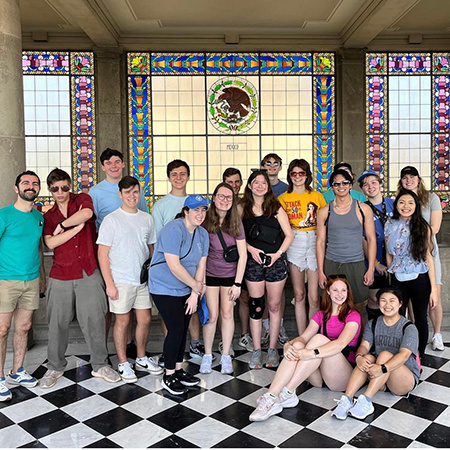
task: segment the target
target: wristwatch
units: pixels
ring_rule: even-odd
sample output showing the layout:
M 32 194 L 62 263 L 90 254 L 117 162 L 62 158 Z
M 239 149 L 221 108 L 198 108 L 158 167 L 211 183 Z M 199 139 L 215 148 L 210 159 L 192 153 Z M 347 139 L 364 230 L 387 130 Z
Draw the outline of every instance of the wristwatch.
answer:
M 315 348 L 313 349 L 315 356 L 316 357 L 320 356 L 320 354 L 319 349 Z
M 70 228 L 64 226 L 63 223 L 64 220 L 59 223 L 59 224 L 61 228 L 65 231 Z
M 234 286 L 238 287 L 239 289 L 242 285 L 242 283 L 234 282 Z
M 382 373 L 386 374 L 387 372 L 388 374 L 388 370 L 386 366 L 384 365 L 386 364 L 381 364 Z

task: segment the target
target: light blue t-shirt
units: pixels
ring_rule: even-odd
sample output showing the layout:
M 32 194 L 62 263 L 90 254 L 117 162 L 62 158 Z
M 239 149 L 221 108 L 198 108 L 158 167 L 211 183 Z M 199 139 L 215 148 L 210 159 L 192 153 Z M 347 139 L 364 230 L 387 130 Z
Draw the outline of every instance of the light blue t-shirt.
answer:
M 28 281 L 33 280 L 39 277 L 40 260 L 39 251 L 39 245 L 42 234 L 44 221 L 41 213 L 34 208 L 29 212 L 24 212 L 16 209 L 14 205 L 10 205 L 0 210 L 0 280 L 17 280 Z
M 195 228 L 195 235 L 189 233 L 184 223 L 184 219 L 180 218 L 171 221 L 162 229 L 157 239 L 149 273 L 149 289 L 150 293 L 154 294 L 176 296 L 184 296 L 190 294 L 191 288 L 179 280 L 170 270 L 164 258 L 164 253 L 174 254 L 180 256 L 180 262 L 193 278 L 197 270 L 197 266 L 201 258 L 208 255 L 209 243 L 209 237 L 207 231 L 202 227 Z M 189 250 L 193 239 L 192 247 L 190 251 Z M 186 253 L 187 256 L 181 259 Z
M 119 190 L 118 183 L 113 183 L 109 182 L 105 179 L 91 188 L 88 192 L 93 201 L 95 216 L 96 214 L 96 228 L 98 230 L 102 221 L 107 215 L 121 207 L 122 201 L 119 195 Z M 142 188 L 139 185 L 140 191 L 140 198 L 138 204 L 138 209 L 144 212 L 148 212 L 148 208 Z
M 152 212 L 152 216 L 154 221 L 157 237 L 164 226 L 174 219 L 177 214 L 181 212 L 185 200 L 188 196 L 181 197 L 175 196 L 169 193 L 154 204 Z
M 363 203 L 366 201 L 366 196 L 362 193 L 351 188 L 350 192 L 350 196 L 354 199 L 358 200 Z M 330 187 L 330 189 L 322 193 L 324 197 L 327 204 L 331 202 L 333 199 L 334 201 L 336 197 L 333 190 Z

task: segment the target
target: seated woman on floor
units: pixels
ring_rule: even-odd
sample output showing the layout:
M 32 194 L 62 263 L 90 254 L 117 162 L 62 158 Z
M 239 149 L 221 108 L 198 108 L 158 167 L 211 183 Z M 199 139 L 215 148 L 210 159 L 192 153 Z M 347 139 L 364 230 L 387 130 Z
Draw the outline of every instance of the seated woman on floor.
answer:
M 308 380 L 314 387 L 322 387 L 324 381 L 330 390 L 343 391 L 347 384 L 355 364 L 355 352 L 361 327 L 361 316 L 354 308 L 352 291 L 348 282 L 344 275 L 329 276 L 324 290 L 320 310 L 312 318 L 308 326 L 301 336 L 285 344 L 284 349 L 284 357 L 278 369 L 268 392 L 261 396 L 257 402 L 257 409 L 249 416 L 250 421 L 263 421 L 289 407 L 295 407 L 299 401 L 295 390 L 303 381 Z
M 384 390 L 385 386 L 395 395 L 408 395 L 417 386 L 420 375 L 420 368 L 417 357 L 418 347 L 418 332 L 416 327 L 399 313 L 403 303 L 401 291 L 395 288 L 388 288 L 378 290 L 377 297 L 382 316 L 368 322 L 365 328 L 363 338 L 356 355 L 357 366 L 353 371 L 345 393 L 338 402 L 338 406 L 332 413 L 337 419 L 344 420 L 349 415 L 359 419 L 364 419 L 375 411 L 372 402 L 373 396 L 380 390 Z M 370 380 L 364 393 L 353 404 L 353 397 L 366 380 Z

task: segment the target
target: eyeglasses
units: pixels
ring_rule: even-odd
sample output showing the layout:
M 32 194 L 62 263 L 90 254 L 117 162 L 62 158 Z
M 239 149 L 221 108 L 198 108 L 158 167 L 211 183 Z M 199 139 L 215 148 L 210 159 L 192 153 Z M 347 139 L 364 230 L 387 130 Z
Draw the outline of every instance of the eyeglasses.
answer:
M 272 166 L 276 167 L 280 165 L 280 162 L 276 161 L 272 162 L 270 161 L 266 161 L 264 165 L 269 166 L 269 167 Z
M 297 177 L 304 177 L 306 176 L 306 172 L 304 171 L 293 171 L 289 174 L 292 178 Z
M 226 201 L 231 202 L 233 200 L 233 196 L 232 195 L 216 194 L 215 197 L 222 201 Z
M 340 187 L 341 185 L 344 186 L 348 186 L 352 184 L 352 182 L 348 180 L 344 180 L 340 182 L 334 182 L 332 183 L 332 187 Z
M 328 281 L 332 280 L 341 279 L 347 279 L 347 278 L 345 274 L 336 274 L 334 275 L 329 275 L 327 278 Z
M 70 186 L 68 185 L 64 185 L 62 186 L 53 186 L 49 187 L 50 192 L 55 193 L 59 191 L 60 188 L 62 192 L 68 192 L 70 190 Z

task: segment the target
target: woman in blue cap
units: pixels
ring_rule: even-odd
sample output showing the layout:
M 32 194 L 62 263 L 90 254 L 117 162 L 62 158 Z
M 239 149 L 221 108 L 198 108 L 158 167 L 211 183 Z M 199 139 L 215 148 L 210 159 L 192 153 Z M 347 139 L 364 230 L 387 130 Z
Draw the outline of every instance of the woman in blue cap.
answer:
M 182 365 L 185 349 L 187 332 L 191 316 L 197 309 L 198 299 L 205 291 L 206 260 L 208 255 L 209 241 L 208 233 L 201 225 L 205 218 L 208 207 L 208 200 L 200 195 L 191 195 L 186 198 L 181 213 L 161 230 L 157 240 L 149 272 L 149 289 L 156 305 L 166 325 L 168 332 L 164 342 L 163 352 L 165 363 L 165 373 L 161 383 L 163 388 L 174 395 L 180 395 L 186 393 L 186 386 L 195 386 L 200 382 L 199 378 L 193 376 L 183 370 Z

